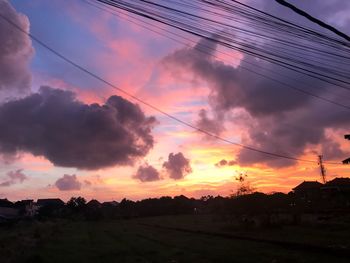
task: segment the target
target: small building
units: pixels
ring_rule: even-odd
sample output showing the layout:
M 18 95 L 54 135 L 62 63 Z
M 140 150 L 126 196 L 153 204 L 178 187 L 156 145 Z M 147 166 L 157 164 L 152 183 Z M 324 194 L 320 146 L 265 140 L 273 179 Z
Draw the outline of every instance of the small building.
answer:
M 38 214 L 40 218 L 53 217 L 57 217 L 61 215 L 64 208 L 65 204 L 61 199 L 57 198 L 51 198 L 47 199 L 39 199 L 37 200 L 37 204 L 39 208 Z
M 322 188 L 323 195 L 329 205 L 330 206 L 334 208 L 342 208 L 349 207 L 350 205 L 350 178 L 346 178 L 338 177 L 340 178 L 335 178 L 332 180 L 326 183 Z
M 55 207 L 63 207 L 65 204 L 61 199 L 57 198 L 51 198 L 47 199 L 38 199 L 37 201 L 37 205 L 40 207 L 48 207 L 46 206 Z
M 117 207 L 119 203 L 116 201 L 106 201 L 102 203 L 102 206 L 105 207 Z
M 0 207 L 13 207 L 14 205 L 12 202 L 5 198 L 6 199 L 0 199 Z
M 102 207 L 102 205 L 98 200 L 94 199 L 90 200 L 86 205 L 89 209 L 98 209 Z
M 34 217 L 37 213 L 39 208 L 34 201 L 35 200 L 29 199 L 25 199 L 27 200 L 23 200 L 15 202 L 14 207 L 18 209 L 19 209 L 21 217 L 29 218 Z
M 340 192 L 350 192 L 350 178 L 338 177 L 340 178 L 335 178 L 332 180 L 326 183 L 322 188 L 324 190 L 328 190 Z
M 296 196 L 303 199 L 308 200 L 319 198 L 321 195 L 321 187 L 323 187 L 323 184 L 317 181 L 305 181 L 300 184 L 292 189 Z
M 20 214 L 20 213 L 19 209 L 10 207 L 0 207 L 0 223 L 6 222 L 18 219 Z
M 305 181 L 294 188 L 293 187 L 293 192 L 296 198 L 296 202 L 305 205 L 310 208 L 327 209 L 342 209 L 350 207 L 350 178 L 338 177 L 331 180 L 324 184 L 316 181 Z

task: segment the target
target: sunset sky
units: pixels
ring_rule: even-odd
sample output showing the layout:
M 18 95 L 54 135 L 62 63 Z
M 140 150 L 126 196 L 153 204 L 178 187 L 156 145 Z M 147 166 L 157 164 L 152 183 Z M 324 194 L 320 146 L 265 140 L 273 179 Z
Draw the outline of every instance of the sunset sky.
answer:
M 0 177 L 0 197 L 12 200 L 60 197 L 65 201 L 72 196 L 118 201 L 125 197 L 134 200 L 151 197 L 183 195 L 190 197 L 200 197 L 204 195 L 229 195 L 238 187 L 235 178 L 241 173 L 247 174 L 247 179 L 256 190 L 268 193 L 274 191 L 288 192 L 296 185 L 305 180 L 320 180 L 317 154 L 322 153 L 326 161 L 338 162 L 350 156 L 350 142 L 343 139 L 350 127 L 350 120 L 348 111 L 285 88 L 240 70 L 244 54 L 230 50 L 230 57 L 219 52 L 214 56 L 197 53 L 194 46 L 204 40 L 191 36 L 186 44 L 179 43 L 141 26 L 126 16 L 117 16 L 97 8 L 81 0 L 31 0 L 0 0 L 0 12 L 53 49 L 116 86 L 177 118 L 234 142 L 273 152 L 315 161 L 315 163 L 305 163 L 273 157 L 245 149 L 217 140 L 183 125 L 149 107 L 145 106 L 67 63 L 0 18 L 0 35 L 5 44 L 0 46 L 0 152 L 1 156 Z M 294 1 L 296 5 L 346 33 L 350 33 L 350 1 L 336 0 Z M 272 1 L 245 0 L 252 6 L 283 18 L 322 31 L 318 27 Z M 322 94 L 350 106 L 349 95 L 343 90 L 325 89 Z M 326 165 L 328 178 L 349 176 L 349 167 L 340 165 Z M 147 21 L 158 31 L 166 26 Z M 304 82 L 309 84 L 314 80 L 304 77 Z M 293 78 L 300 80 L 300 77 L 289 72 Z M 266 62 L 255 60 L 257 64 Z

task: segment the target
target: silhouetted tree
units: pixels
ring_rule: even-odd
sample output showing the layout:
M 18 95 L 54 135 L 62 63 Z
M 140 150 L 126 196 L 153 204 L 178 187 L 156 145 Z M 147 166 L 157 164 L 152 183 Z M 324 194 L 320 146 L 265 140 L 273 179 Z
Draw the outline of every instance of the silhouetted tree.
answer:
M 235 197 L 249 194 L 253 193 L 255 190 L 250 184 L 247 180 L 248 175 L 244 172 L 239 172 L 238 176 L 235 177 L 235 180 L 239 182 L 239 185 L 235 193 L 232 194 L 231 197 Z
M 73 211 L 77 212 L 82 211 L 86 204 L 86 200 L 82 197 L 72 197 L 67 203 L 67 207 Z

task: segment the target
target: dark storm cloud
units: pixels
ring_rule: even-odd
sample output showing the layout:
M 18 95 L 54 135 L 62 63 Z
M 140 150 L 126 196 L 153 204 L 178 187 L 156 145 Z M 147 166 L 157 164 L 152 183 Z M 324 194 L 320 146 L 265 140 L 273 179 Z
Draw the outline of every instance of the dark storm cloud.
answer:
M 336 142 L 328 140 L 322 144 L 322 153 L 325 157 L 326 156 L 331 159 L 337 159 L 342 160 L 342 159 L 346 153 L 345 154 L 341 148 L 340 149 L 340 144 Z
M 208 99 L 215 116 L 224 116 L 230 114 L 237 109 L 243 109 L 253 121 L 245 124 L 243 128 L 246 135 L 242 138 L 242 143 L 267 151 L 283 155 L 298 157 L 304 153 L 307 147 L 321 144 L 326 159 L 338 158 L 345 155 L 338 145 L 326 136 L 326 129 L 339 129 L 350 128 L 350 120 L 348 111 L 331 104 L 316 99 L 289 88 L 279 83 L 252 73 L 243 68 L 252 68 L 251 63 L 257 65 L 253 69 L 274 78 L 311 93 L 345 104 L 349 104 L 345 99 L 350 96 L 344 91 L 328 84 L 280 67 L 245 55 L 244 59 L 238 67 L 231 66 L 215 59 L 215 58 L 196 51 L 197 47 L 208 41 L 203 39 L 199 41 L 196 47 L 178 50 L 164 58 L 163 63 L 169 68 L 182 69 L 174 72 L 192 72 L 194 79 L 200 79 L 206 82 L 210 90 L 210 94 Z M 241 149 L 236 158 L 237 162 L 242 165 L 249 165 L 257 163 L 264 163 L 272 167 L 281 167 L 295 164 L 295 160 L 281 159 L 244 149 Z M 200 112 L 205 123 L 202 127 L 212 131 L 216 120 L 208 119 L 206 113 Z M 235 116 L 231 114 L 230 119 L 235 124 Z M 269 49 L 269 43 L 265 42 L 264 48 Z M 260 71 L 263 67 L 268 70 Z
M 132 103 L 118 96 L 111 96 L 104 105 L 94 104 L 89 105 L 76 100 L 72 92 L 45 87 L 41 87 L 40 92 L 21 99 L 8 102 L 0 106 L 0 152 L 5 155 L 14 155 L 19 152 L 29 152 L 36 156 L 43 156 L 49 160 L 55 165 L 66 167 L 75 167 L 81 169 L 97 169 L 117 165 L 131 165 L 135 159 L 145 156 L 153 146 L 154 141 L 150 131 L 155 123 L 155 117 L 146 117 L 138 105 Z
M 18 183 L 22 183 L 23 181 L 28 179 L 26 175 L 22 172 L 23 170 L 24 169 L 19 169 L 15 171 L 11 171 L 6 174 L 6 179 L 1 184 L 0 182 L 0 187 L 5 187 Z
M 196 125 L 199 128 L 209 132 L 217 135 L 221 133 L 224 129 L 223 124 L 223 119 L 217 116 L 216 118 L 209 118 L 206 110 L 205 109 L 201 109 L 198 114 L 199 118 Z
M 331 106 L 320 103 L 310 103 L 303 109 L 285 114 L 282 117 L 273 115 L 268 118 L 264 118 L 258 119 L 256 125 L 251 126 L 248 130 L 250 140 L 246 144 L 256 144 L 262 149 L 281 154 L 298 157 L 303 154 L 308 146 L 313 145 L 321 145 L 321 151 L 326 159 L 331 160 L 341 159 L 347 155 L 347 152 L 343 152 L 339 144 L 335 142 L 325 134 L 327 129 L 350 128 L 350 121 L 348 117 L 349 112 L 340 110 Z M 253 152 L 246 149 L 242 149 L 239 154 L 237 160 L 240 164 L 245 165 L 262 162 L 274 167 L 280 167 L 293 165 L 296 161 L 285 159 L 276 158 L 269 156 Z
M 161 178 L 159 172 L 153 166 L 149 165 L 147 163 L 139 167 L 136 173 L 133 177 L 133 178 L 141 181 L 142 182 L 148 182 L 161 180 Z
M 167 161 L 163 163 L 163 167 L 165 168 L 166 172 L 171 179 L 178 180 L 183 178 L 187 175 L 192 172 L 192 169 L 190 165 L 190 160 L 184 157 L 184 155 L 180 152 L 176 154 L 170 153 Z
M 195 77 L 199 77 L 207 82 L 211 90 L 210 101 L 217 113 L 221 111 L 225 112 L 234 108 L 245 108 L 252 114 L 260 116 L 267 116 L 279 112 L 281 113 L 299 108 L 299 107 L 308 103 L 312 99 L 307 96 L 302 96 L 297 92 L 284 87 L 279 84 L 263 78 L 244 70 L 242 67 L 249 67 L 246 62 L 242 62 L 242 66 L 237 68 L 223 63 L 214 59 L 213 57 L 204 55 L 195 49 L 202 44 L 200 42 L 209 42 L 203 38 L 196 47 L 183 49 L 176 51 L 164 59 L 164 63 L 181 67 L 194 73 Z M 278 67 L 262 61 L 257 62 L 253 58 L 245 57 L 246 61 L 265 67 L 276 67 L 270 70 L 282 71 Z M 310 87 L 310 92 L 314 90 Z
M 78 180 L 75 174 L 71 175 L 66 174 L 61 178 L 60 178 L 55 182 L 55 186 L 61 191 L 67 191 L 76 190 L 80 190 L 82 185 Z
M 30 90 L 31 76 L 29 69 L 29 62 L 33 54 L 33 50 L 31 41 L 29 37 L 18 30 L 1 18 L 0 21 L 0 37 L 1 41 L 0 50 L 0 92 L 1 96 L 12 95 L 19 91 L 26 93 Z M 29 20 L 25 15 L 17 13 L 15 9 L 11 6 L 9 2 L 5 0 L 0 0 L 0 14 L 19 26 L 29 32 Z
M 223 159 L 214 165 L 217 167 L 232 166 L 236 165 L 237 164 L 238 164 L 235 160 L 231 160 L 227 161 L 226 159 Z

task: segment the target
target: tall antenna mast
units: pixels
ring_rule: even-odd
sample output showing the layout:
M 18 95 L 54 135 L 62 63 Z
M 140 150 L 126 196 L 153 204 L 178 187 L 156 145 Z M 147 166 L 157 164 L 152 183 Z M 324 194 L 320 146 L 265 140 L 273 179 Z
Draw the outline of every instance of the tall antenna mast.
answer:
M 318 155 L 318 163 L 320 167 L 320 173 L 322 178 L 322 182 L 325 184 L 327 182 L 326 179 L 326 170 L 323 163 L 323 155 Z

